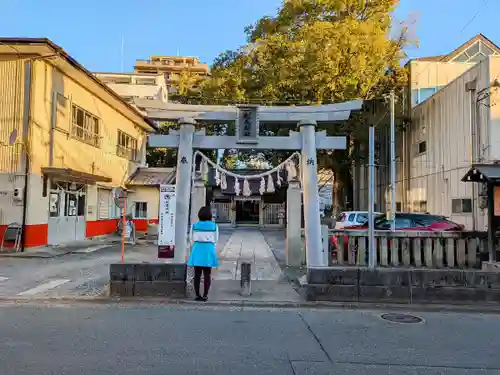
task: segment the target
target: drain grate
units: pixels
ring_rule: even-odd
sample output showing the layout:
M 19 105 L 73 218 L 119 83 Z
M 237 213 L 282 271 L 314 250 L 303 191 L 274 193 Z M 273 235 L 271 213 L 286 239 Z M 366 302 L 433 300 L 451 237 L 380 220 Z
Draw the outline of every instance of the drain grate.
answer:
M 384 314 L 380 317 L 385 320 L 397 323 L 419 323 L 423 321 L 423 319 L 419 318 L 420 317 L 405 314 L 389 313 L 388 314 Z

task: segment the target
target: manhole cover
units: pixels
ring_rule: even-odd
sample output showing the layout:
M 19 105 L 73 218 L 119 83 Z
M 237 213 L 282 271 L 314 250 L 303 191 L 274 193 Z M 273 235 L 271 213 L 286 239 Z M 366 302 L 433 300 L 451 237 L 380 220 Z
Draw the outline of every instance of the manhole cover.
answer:
M 385 320 L 397 323 L 418 323 L 422 322 L 422 319 L 416 316 L 409 315 L 405 314 L 390 313 L 388 314 L 384 314 L 380 317 Z

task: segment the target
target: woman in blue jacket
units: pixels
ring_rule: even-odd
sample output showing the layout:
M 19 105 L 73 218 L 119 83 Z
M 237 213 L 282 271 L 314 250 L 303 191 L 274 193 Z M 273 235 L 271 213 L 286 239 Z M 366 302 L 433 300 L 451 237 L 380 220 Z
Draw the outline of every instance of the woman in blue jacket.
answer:
M 191 228 L 190 239 L 192 245 L 191 254 L 187 265 L 194 268 L 194 285 L 197 301 L 206 301 L 210 287 L 211 281 L 211 269 L 218 266 L 218 262 L 216 250 L 216 245 L 219 236 L 218 227 L 212 220 L 212 215 L 210 207 L 205 206 L 200 209 L 198 215 L 199 221 L 193 224 Z M 204 277 L 204 292 L 202 297 L 200 294 L 200 284 L 202 272 Z

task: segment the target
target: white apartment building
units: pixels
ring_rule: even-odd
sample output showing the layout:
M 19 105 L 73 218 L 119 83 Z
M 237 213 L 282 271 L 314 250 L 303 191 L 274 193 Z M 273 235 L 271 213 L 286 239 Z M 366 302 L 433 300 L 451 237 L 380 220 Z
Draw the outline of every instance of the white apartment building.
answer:
M 168 90 L 164 74 L 158 74 L 128 73 L 95 73 L 93 74 L 128 102 L 132 104 L 135 99 L 151 99 L 158 100 L 165 103 L 168 102 Z

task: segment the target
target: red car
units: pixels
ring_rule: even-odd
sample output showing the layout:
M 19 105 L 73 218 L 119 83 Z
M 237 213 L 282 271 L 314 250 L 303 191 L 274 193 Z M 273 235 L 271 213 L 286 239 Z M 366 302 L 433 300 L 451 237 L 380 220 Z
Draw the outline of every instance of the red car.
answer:
M 417 213 L 395 213 L 395 230 L 400 231 L 463 231 L 465 226 L 453 222 L 443 216 Z M 380 230 L 387 231 L 391 229 L 392 220 L 388 220 L 386 215 L 378 216 L 374 221 L 374 230 Z M 344 230 L 368 230 L 368 222 L 362 225 L 356 226 L 345 227 Z M 338 241 L 335 235 L 333 237 L 333 252 L 335 253 L 338 248 Z M 347 251 L 348 243 L 348 236 L 344 236 L 344 251 Z
M 396 230 L 403 230 L 407 231 L 411 230 L 422 231 L 461 231 L 465 228 L 463 225 L 455 223 L 443 216 L 417 213 L 395 213 L 395 226 Z M 378 216 L 374 221 L 374 230 L 390 230 L 391 228 L 392 220 L 388 220 L 386 215 Z M 368 223 L 362 224 L 364 225 L 345 227 L 344 230 L 368 230 Z

